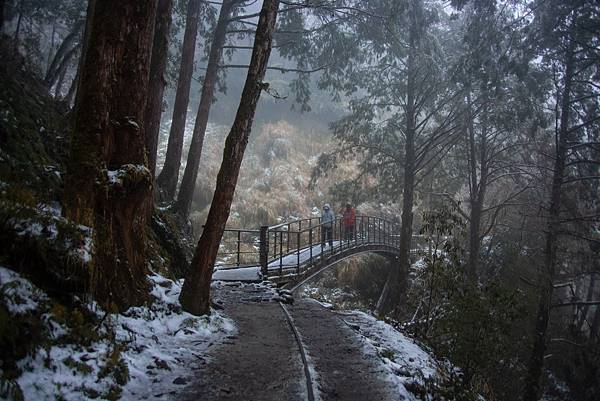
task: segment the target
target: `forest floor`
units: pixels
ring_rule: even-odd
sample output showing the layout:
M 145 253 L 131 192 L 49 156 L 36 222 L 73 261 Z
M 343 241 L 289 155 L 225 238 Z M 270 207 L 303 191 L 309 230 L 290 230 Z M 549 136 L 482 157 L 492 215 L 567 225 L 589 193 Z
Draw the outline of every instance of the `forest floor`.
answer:
M 404 386 L 408 381 L 415 382 L 418 378 L 435 374 L 434 364 L 426 353 L 387 325 L 359 312 L 336 313 L 313 299 L 297 298 L 293 304 L 285 306 L 299 335 L 302 346 L 306 352 L 307 364 L 311 378 L 310 384 L 315 400 L 408 400 L 416 398 Z M 236 283 L 218 283 L 213 288 L 215 302 L 223 307 L 225 313 L 237 326 L 237 334 L 209 350 L 202 374 L 192 378 L 178 400 L 206 399 L 211 400 L 308 400 L 308 386 L 300 351 L 300 346 L 281 306 L 276 292 L 268 286 Z M 407 366 L 400 367 L 396 358 L 405 361 Z M 398 336 L 402 337 L 402 344 L 407 347 L 398 346 Z M 381 330 L 382 324 L 388 328 Z

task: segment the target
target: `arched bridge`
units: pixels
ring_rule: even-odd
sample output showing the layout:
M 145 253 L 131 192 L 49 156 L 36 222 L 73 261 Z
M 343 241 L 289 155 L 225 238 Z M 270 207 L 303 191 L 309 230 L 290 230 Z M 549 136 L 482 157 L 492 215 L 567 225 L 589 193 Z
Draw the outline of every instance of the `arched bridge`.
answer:
M 300 219 L 271 226 L 264 226 L 257 230 L 239 229 L 229 228 L 225 230 L 213 276 L 214 280 L 257 281 L 268 279 L 281 285 L 297 283 L 347 257 L 368 252 L 384 254 L 393 257 L 399 254 L 400 225 L 382 217 L 358 215 L 353 230 L 346 228 L 339 217 L 331 224 L 332 236 L 331 242 L 323 240 L 325 228 L 319 217 Z M 419 236 L 414 236 L 411 249 L 416 249 Z

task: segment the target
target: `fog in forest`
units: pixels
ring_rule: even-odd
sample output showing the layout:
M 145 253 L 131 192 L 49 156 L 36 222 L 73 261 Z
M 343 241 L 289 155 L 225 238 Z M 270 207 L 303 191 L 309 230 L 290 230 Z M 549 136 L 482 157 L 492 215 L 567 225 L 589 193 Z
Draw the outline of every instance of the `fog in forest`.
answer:
M 600 5 L 587 0 L 0 0 L 0 400 L 127 400 L 415 400 L 590 401 L 600 399 Z

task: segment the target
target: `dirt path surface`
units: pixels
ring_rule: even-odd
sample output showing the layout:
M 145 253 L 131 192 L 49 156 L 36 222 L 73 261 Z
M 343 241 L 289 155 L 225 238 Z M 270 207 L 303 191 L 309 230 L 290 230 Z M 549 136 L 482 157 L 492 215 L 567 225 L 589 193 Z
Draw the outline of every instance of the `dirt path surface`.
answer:
M 306 383 L 297 343 L 277 301 L 269 300 L 273 296 L 263 288 L 247 285 L 243 286 L 223 286 L 215 291 L 214 301 L 222 304 L 226 314 L 235 321 L 239 333 L 225 341 L 210 353 L 210 359 L 178 399 L 187 401 L 198 400 L 247 400 L 260 401 L 304 400 L 306 396 Z
M 182 401 L 201 400 L 222 400 L 283 401 L 308 400 L 308 394 L 305 375 L 298 344 L 282 310 L 272 291 L 250 285 L 238 286 L 221 286 L 215 291 L 216 301 L 222 305 L 226 314 L 236 322 L 238 333 L 210 351 L 209 358 L 177 399 Z M 295 324 L 307 352 L 310 363 L 314 369 L 313 386 L 316 400 L 399 400 L 393 384 L 384 380 L 386 376 L 381 360 L 373 353 L 364 352 L 362 339 L 334 313 L 312 300 L 297 298 L 295 304 L 286 306 Z
M 385 380 L 386 374 L 382 362 L 374 352 L 365 352 L 361 338 L 348 325 L 344 323 L 340 316 L 323 307 L 316 301 L 309 299 L 297 299 L 293 305 L 287 307 L 301 336 L 317 375 L 317 385 L 322 401 L 344 400 L 353 401 L 376 400 L 398 400 L 399 396 L 395 385 L 391 382 Z

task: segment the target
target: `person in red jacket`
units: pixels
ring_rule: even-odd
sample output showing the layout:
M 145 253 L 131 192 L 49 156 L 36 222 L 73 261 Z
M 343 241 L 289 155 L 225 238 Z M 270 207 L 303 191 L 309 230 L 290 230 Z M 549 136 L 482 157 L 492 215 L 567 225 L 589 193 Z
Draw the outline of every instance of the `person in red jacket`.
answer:
M 351 203 L 347 203 L 346 208 L 343 213 L 342 222 L 344 228 L 345 238 L 348 242 L 354 239 L 355 232 L 356 216 L 356 211 L 352 207 Z

